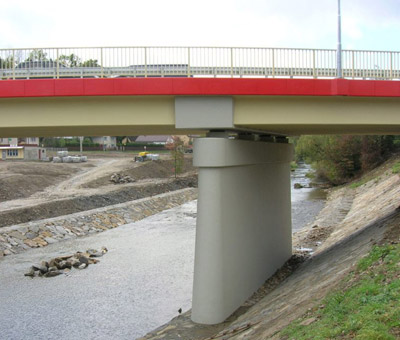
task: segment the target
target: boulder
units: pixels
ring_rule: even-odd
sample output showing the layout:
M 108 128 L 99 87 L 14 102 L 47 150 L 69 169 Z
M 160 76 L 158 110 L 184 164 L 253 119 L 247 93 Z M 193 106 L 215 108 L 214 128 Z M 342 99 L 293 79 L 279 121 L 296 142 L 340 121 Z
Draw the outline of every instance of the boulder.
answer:
M 36 273 L 34 269 L 32 267 L 29 272 L 25 273 L 24 276 L 33 277 L 35 277 Z
M 78 259 L 74 257 L 74 258 L 71 259 L 66 262 L 70 262 L 72 267 L 77 268 L 81 263 Z
M 83 263 L 77 267 L 79 268 L 77 269 L 84 269 L 89 266 L 87 265 L 89 264 L 84 263 Z
M 46 277 L 54 277 L 62 274 L 63 273 L 57 270 L 53 270 L 51 271 L 50 271 L 44 274 L 43 276 Z
M 41 274 L 47 273 L 48 272 L 48 268 L 46 266 L 38 265 L 33 265 L 32 268 L 35 271 L 40 271 Z
M 135 182 L 135 180 L 131 177 L 127 175 L 125 175 L 118 173 L 113 173 L 110 178 L 110 181 L 116 184 L 120 184 L 127 183 Z
M 84 264 L 88 265 L 89 263 L 89 258 L 85 256 L 81 255 L 83 256 L 81 256 L 78 258 L 80 263 L 83 264 Z

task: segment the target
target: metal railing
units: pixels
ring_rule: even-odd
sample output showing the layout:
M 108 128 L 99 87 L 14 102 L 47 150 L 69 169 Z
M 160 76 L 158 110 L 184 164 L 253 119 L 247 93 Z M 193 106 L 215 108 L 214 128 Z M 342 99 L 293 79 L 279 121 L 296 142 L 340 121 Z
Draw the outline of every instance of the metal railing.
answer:
M 336 50 L 324 49 L 259 48 L 201 47 L 96 47 L 94 48 L 46 48 L 24 49 L 0 49 L 0 79 L 58 78 L 155 77 L 272 77 L 297 78 L 337 78 L 336 57 Z M 400 52 L 378 51 L 342 50 L 342 73 L 344 78 L 359 79 L 383 79 L 400 80 Z

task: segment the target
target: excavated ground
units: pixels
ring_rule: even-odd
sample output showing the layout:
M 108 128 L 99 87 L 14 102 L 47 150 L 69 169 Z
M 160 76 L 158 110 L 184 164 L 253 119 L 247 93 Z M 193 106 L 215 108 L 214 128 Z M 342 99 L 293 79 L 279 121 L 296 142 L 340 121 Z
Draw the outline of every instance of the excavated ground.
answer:
M 22 223 L 34 220 L 49 218 L 125 202 L 184 188 L 197 186 L 197 175 L 191 164 L 191 155 L 185 156 L 185 160 L 182 174 L 175 178 L 174 173 L 174 161 L 169 159 L 169 155 L 163 155 L 161 160 L 138 163 L 134 162 L 131 154 L 115 154 L 111 159 L 107 153 L 102 157 L 101 153 L 93 157 L 89 156 L 89 163 L 75 163 L 59 164 L 35 162 L 0 162 L 0 227 Z M 128 175 L 134 179 L 134 183 L 115 184 L 110 181 L 110 176 L 114 173 Z

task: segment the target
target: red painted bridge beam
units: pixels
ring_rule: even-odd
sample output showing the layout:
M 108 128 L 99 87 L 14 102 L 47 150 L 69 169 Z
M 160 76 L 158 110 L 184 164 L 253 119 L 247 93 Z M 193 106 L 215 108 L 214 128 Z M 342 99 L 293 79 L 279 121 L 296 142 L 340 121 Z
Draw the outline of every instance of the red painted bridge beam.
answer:
M 86 96 L 153 95 L 261 95 L 303 96 L 350 96 L 373 97 L 400 97 L 400 81 L 329 79 L 271 79 L 205 78 L 129 78 L 95 79 L 42 79 L 20 80 L 0 80 L 0 98 Z

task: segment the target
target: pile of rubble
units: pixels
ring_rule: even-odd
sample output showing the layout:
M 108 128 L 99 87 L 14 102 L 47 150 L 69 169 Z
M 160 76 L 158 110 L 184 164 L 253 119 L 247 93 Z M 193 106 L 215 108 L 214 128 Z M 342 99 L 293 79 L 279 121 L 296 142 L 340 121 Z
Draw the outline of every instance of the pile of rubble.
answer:
M 68 155 L 68 151 L 58 151 L 57 154 L 57 156 L 52 158 L 53 163 L 74 163 L 87 162 L 87 156 L 70 156 Z
M 135 179 L 127 175 L 125 175 L 118 173 L 113 173 L 111 176 L 110 181 L 116 184 L 120 184 L 127 183 L 135 182 Z
M 62 256 L 54 258 L 49 261 L 42 261 L 40 265 L 32 265 L 29 271 L 23 275 L 33 278 L 37 276 L 42 277 L 54 277 L 59 275 L 68 273 L 72 268 L 83 269 L 87 268 L 91 264 L 95 264 L 99 262 L 97 258 L 102 256 L 108 252 L 107 247 L 102 247 L 100 251 L 93 249 L 89 249 L 85 252 L 78 252 L 73 255 Z

